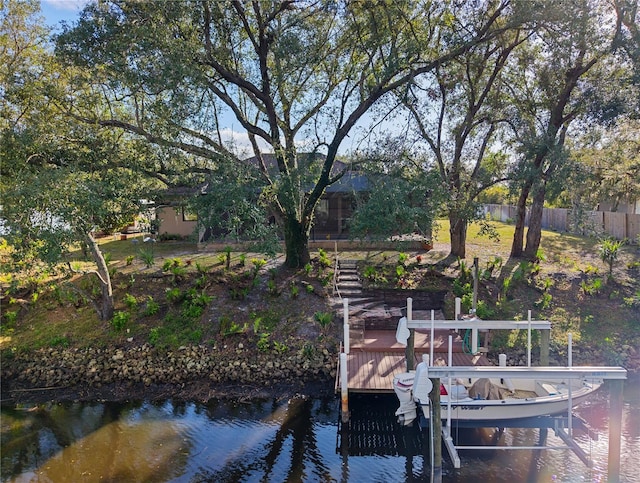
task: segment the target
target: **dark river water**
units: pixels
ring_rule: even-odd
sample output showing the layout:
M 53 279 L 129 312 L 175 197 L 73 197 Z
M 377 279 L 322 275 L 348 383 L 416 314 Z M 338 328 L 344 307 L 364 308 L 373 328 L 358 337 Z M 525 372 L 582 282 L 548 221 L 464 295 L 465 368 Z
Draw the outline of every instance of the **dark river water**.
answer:
M 3 482 L 209 482 L 385 482 L 430 481 L 429 446 L 420 430 L 399 428 L 394 422 L 393 414 L 398 404 L 393 396 L 351 398 L 352 422 L 350 432 L 340 430 L 339 399 L 252 400 L 243 402 L 215 401 L 209 403 L 135 402 L 122 404 L 86 403 L 51 404 L 37 407 L 3 407 L 1 414 L 1 477 Z M 598 433 L 595 442 L 585 434 L 576 434 L 575 438 L 594 463 L 590 469 L 570 450 L 495 450 L 465 450 L 460 452 L 462 467 L 456 470 L 443 450 L 443 482 L 607 482 L 608 432 L 608 397 L 606 389 L 601 389 L 594 398 L 576 411 Z M 640 482 L 640 379 L 625 384 L 621 445 L 621 482 Z M 498 446 L 513 445 L 535 446 L 540 440 L 540 429 L 507 429 L 495 442 Z M 485 444 L 493 434 L 490 430 L 453 429 L 455 439 L 464 444 Z M 551 429 L 546 439 L 546 445 L 565 446 Z

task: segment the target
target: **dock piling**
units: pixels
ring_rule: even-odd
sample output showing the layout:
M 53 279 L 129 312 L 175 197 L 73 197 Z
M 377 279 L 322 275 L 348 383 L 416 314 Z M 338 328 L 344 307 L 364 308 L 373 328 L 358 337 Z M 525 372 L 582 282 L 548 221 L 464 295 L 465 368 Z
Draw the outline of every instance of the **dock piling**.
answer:
M 623 380 L 611 380 L 609 383 L 609 400 L 610 404 L 609 415 L 609 441 L 608 464 L 608 477 L 607 481 L 610 483 L 618 483 L 620 480 L 620 463 L 621 441 L 623 402 Z
M 347 364 L 347 354 L 343 352 L 340 355 L 340 371 L 341 393 L 341 418 L 343 423 L 347 423 L 349 421 L 348 398 L 348 387 Z
M 411 328 L 409 333 L 410 333 L 405 350 L 405 354 L 406 362 L 407 372 L 411 371 L 415 369 L 415 363 L 414 365 L 415 357 L 414 343 L 415 341 L 415 329 Z M 407 298 L 407 324 L 409 325 L 412 320 L 412 298 Z

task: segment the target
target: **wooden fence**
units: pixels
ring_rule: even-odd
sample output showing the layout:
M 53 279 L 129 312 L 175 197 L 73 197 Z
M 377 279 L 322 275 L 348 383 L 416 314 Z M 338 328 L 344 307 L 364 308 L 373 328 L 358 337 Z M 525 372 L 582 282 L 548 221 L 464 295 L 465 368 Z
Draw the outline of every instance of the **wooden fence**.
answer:
M 616 212 L 598 211 L 589 211 L 582 213 L 578 221 L 571 210 L 562 208 L 543 208 L 542 227 L 554 231 L 575 233 L 583 235 L 596 234 L 607 234 L 621 240 L 626 238 L 633 242 L 637 242 L 640 235 L 640 214 L 632 214 Z M 486 204 L 483 208 L 485 216 L 489 215 L 492 219 L 504 222 L 511 222 L 516 219 L 517 210 L 515 206 L 508 205 Z M 528 224 L 530 214 L 528 209 L 524 223 Z

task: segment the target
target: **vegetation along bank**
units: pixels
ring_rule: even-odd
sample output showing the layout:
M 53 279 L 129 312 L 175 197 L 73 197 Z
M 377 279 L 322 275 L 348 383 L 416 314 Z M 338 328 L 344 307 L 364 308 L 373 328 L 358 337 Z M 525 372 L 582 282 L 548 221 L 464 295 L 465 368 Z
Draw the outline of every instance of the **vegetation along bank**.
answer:
M 109 321 L 101 321 L 91 303 L 92 274 L 49 275 L 49 279 L 17 286 L 3 304 L 2 347 L 2 399 L 17 401 L 165 398 L 174 397 L 203 400 L 226 396 L 315 394 L 332 393 L 342 329 L 341 306 L 332 296 L 334 255 L 318 249 L 307 266 L 297 270 L 284 268 L 278 257 L 268 260 L 230 249 L 198 250 L 193 244 L 170 242 L 155 244 L 155 258 L 143 261 L 134 242 L 102 239 L 103 249 L 112 254 L 109 263 L 114 279 L 115 316 Z M 530 309 L 534 318 L 552 320 L 551 363 L 558 366 L 567 363 L 567 333 L 573 333 L 574 365 L 624 365 L 632 374 L 640 372 L 640 288 L 637 246 L 624 245 L 611 269 L 600 259 L 597 240 L 545 232 L 544 255 L 537 263 L 508 260 L 506 243 L 474 236 L 470 248 L 481 266 L 478 313 L 484 319 L 525 319 Z M 415 295 L 416 291 L 447 290 L 443 311 L 451 319 L 454 297 L 461 297 L 466 312 L 471 301 L 470 266 L 463 261 L 447 261 L 445 244 L 437 244 L 430 252 L 376 251 L 338 253 L 338 257 L 359 259 L 360 275 L 365 287 L 391 288 Z M 493 331 L 489 356 L 496 359 L 499 352 L 507 352 L 509 364 L 526 364 L 526 334 L 504 331 Z M 502 239 L 513 229 L 506 224 L 496 224 Z M 534 333 L 534 362 L 536 358 L 538 340 Z

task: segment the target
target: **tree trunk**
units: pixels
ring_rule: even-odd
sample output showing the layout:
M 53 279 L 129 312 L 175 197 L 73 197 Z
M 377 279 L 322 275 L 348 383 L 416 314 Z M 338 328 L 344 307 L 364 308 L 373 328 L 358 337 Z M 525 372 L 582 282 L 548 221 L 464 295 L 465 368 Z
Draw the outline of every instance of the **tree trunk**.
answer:
M 449 212 L 451 248 L 450 253 L 451 256 L 458 257 L 463 259 L 466 255 L 466 237 L 468 224 L 466 219 L 465 219 L 455 212 Z
M 544 181 L 541 186 L 537 188 L 534 194 L 526 240 L 527 240 L 526 247 L 524 253 L 524 257 L 532 261 L 537 260 L 537 254 L 541 240 L 541 228 L 546 188 L 546 184 Z
M 300 222 L 295 216 L 287 215 L 285 219 L 284 233 L 286 254 L 285 265 L 290 268 L 301 268 L 310 261 L 310 257 L 308 245 L 310 227 L 308 223 Z
M 527 181 L 525 185 L 522 188 L 517 204 L 516 222 L 510 257 L 517 257 L 515 258 L 521 257 L 523 253 L 526 212 L 526 206 L 531 187 L 531 183 Z
M 87 242 L 97 267 L 97 275 L 101 284 L 102 294 L 102 308 L 99 312 L 100 320 L 109 320 L 113 317 L 114 309 L 114 303 L 112 286 L 107 264 L 97 243 L 90 233 L 87 236 Z

